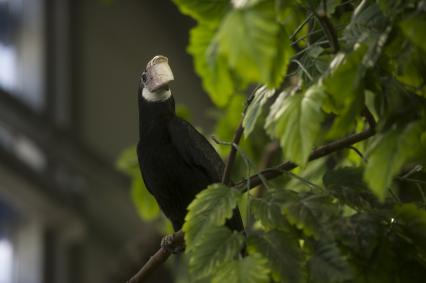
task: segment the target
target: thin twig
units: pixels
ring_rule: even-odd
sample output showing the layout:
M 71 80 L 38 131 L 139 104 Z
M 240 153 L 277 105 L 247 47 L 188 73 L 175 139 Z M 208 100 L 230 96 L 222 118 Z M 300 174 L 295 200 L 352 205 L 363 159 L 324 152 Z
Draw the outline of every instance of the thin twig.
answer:
M 396 202 L 401 203 L 401 201 L 399 197 L 392 189 L 391 187 L 389 190 L 390 194 L 395 201 Z
M 423 207 L 425 207 L 426 205 L 426 198 L 425 193 L 424 193 L 420 184 L 416 183 L 415 185 L 416 185 L 420 195 L 422 198 L 423 203 Z
M 290 176 L 290 177 L 294 178 L 303 184 L 312 189 L 318 188 L 317 189 L 323 190 L 324 189 L 320 186 L 311 182 L 308 180 L 298 175 L 291 172 L 292 171 L 283 170 L 283 174 L 284 173 Z
M 364 156 L 361 151 L 354 146 L 348 146 L 348 148 L 352 150 L 361 158 L 364 163 L 367 163 L 367 159 Z
M 412 175 L 413 174 L 419 172 L 423 169 L 423 166 L 422 166 L 418 164 L 417 164 L 406 173 L 402 176 L 399 178 L 404 179 L 405 179 Z
M 300 31 L 309 21 L 313 16 L 312 12 L 311 14 L 309 14 L 305 20 L 301 23 L 291 35 L 289 38 L 291 40 L 293 40 Z
M 280 149 L 280 145 L 278 141 L 273 141 L 266 146 L 261 158 L 258 168 L 261 170 L 268 168 L 270 165 L 272 160 Z M 267 187 L 263 186 L 259 186 L 259 187 L 255 193 L 255 197 L 261 197 L 265 192 L 267 188 Z
M 237 150 L 236 147 L 232 146 L 226 163 L 225 165 L 224 172 L 222 176 L 222 183 L 226 185 L 230 184 L 230 180 L 231 170 L 235 162 Z M 241 138 L 244 131 L 243 123 L 243 119 L 242 119 L 236 132 L 232 141 L 232 144 L 237 144 L 239 143 Z
M 312 12 L 315 17 L 318 21 L 326 36 L 329 42 L 329 43 L 333 50 L 333 53 L 337 53 L 340 49 L 338 40 L 336 30 L 333 25 L 329 18 L 328 18 L 325 10 L 323 13 L 319 14 L 314 10 L 312 10 Z
M 290 45 L 294 45 L 304 40 L 310 36 L 323 32 L 323 30 L 321 27 L 320 29 L 314 30 L 298 38 L 292 42 L 291 41 Z M 341 25 L 336 27 L 336 30 L 340 30 L 346 27 L 344 26 L 346 25 Z
M 296 59 L 292 59 L 291 61 L 297 64 L 310 80 L 311 81 L 313 81 L 313 77 L 312 76 L 302 64 L 303 63 L 301 63 L 297 60 Z
M 327 40 L 322 40 L 324 41 L 320 41 L 313 43 L 307 47 L 301 50 L 294 55 L 293 58 L 297 58 L 304 53 L 308 51 L 317 46 L 328 43 L 330 42 Z
M 232 146 L 226 162 L 221 182 L 226 185 L 229 185 L 230 181 L 230 177 L 233 166 L 235 162 L 237 152 L 237 148 L 234 146 Z M 242 136 L 243 132 L 244 132 L 243 121 L 248 108 L 254 97 L 254 95 L 256 91 L 259 87 L 257 87 L 250 95 L 247 99 L 247 100 L 242 116 L 240 123 L 234 135 L 233 139 L 231 143 L 233 145 L 238 145 Z
M 150 275 L 156 268 L 162 264 L 169 258 L 172 253 L 171 251 L 175 249 L 174 248 L 183 246 L 184 242 L 184 234 L 182 230 L 181 230 L 173 234 L 173 239 L 170 244 L 170 245 L 162 247 L 152 256 L 150 258 L 144 265 L 131 279 L 126 282 L 129 283 L 140 283 Z

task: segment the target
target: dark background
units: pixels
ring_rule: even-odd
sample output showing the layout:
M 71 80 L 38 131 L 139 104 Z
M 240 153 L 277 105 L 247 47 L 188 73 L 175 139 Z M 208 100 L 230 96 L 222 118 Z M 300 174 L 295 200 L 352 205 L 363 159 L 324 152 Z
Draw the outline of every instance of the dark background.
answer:
M 186 105 L 192 114 L 192 122 L 197 126 L 211 129 L 212 121 L 206 113 L 210 103 L 192 69 L 192 59 L 185 51 L 188 40 L 188 31 L 195 24 L 180 13 L 170 0 L 148 0 L 0 0 L 0 283 L 75 282 L 86 283 L 125 282 L 159 246 L 159 235 L 151 224 L 143 223 L 138 217 L 130 198 L 128 178 L 116 170 L 115 163 L 121 151 L 137 142 L 137 114 L 136 93 L 139 77 L 149 59 L 158 54 L 167 55 L 176 79 L 171 87 L 177 103 Z M 151 282 L 171 282 L 171 276 L 166 268 L 152 275 Z

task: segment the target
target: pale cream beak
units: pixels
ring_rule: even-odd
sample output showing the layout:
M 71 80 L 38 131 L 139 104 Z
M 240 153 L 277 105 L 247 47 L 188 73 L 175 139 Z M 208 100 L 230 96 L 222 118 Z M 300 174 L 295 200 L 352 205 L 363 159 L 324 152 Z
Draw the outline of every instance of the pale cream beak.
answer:
M 146 70 L 147 81 L 146 86 L 150 92 L 154 92 L 158 90 L 163 87 L 167 86 L 170 82 L 174 80 L 174 77 L 171 69 L 168 63 L 168 58 L 161 55 L 157 55 L 147 63 Z

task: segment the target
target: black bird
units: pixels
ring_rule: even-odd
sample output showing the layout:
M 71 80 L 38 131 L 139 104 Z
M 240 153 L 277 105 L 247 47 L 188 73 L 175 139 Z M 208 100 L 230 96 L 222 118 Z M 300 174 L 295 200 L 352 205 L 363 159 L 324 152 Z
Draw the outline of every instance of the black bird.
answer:
M 146 69 L 141 78 L 138 94 L 139 114 L 139 128 L 140 134 L 137 152 L 141 173 L 146 187 L 155 198 L 163 212 L 172 223 L 175 231 L 181 230 L 187 211 L 187 207 L 197 194 L 211 184 L 220 182 L 224 167 L 223 161 L 209 142 L 190 124 L 175 115 L 175 103 L 168 84 L 174 79 L 167 58 L 163 56 L 156 56 L 147 63 Z M 242 231 L 243 226 L 239 210 L 235 209 L 232 218 L 227 221 L 226 225 L 233 230 Z

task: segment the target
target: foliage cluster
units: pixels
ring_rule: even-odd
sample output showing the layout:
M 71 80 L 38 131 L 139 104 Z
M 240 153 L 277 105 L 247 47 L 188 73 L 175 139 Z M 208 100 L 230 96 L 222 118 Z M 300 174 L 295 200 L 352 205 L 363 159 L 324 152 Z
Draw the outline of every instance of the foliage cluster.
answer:
M 198 23 L 190 32 L 189 52 L 206 91 L 222 113 L 216 129 L 216 136 L 229 142 L 238 125 L 244 105 L 246 90 L 258 85 L 244 118 L 245 138 L 239 148 L 240 157 L 232 176 L 234 181 L 287 160 L 297 163 L 299 167 L 248 192 L 237 188 L 214 184 L 199 194 L 190 206 L 184 227 L 187 257 L 191 281 L 225 282 L 423 282 L 426 275 L 426 121 L 426 1 L 348 0 L 218 0 L 214 1 L 174 0 L 181 12 L 194 18 Z M 366 112 L 371 113 L 377 123 L 374 136 L 353 146 L 315 161 L 308 162 L 313 149 L 369 127 L 362 116 Z M 134 176 L 133 192 L 144 217 L 155 217 L 159 210 L 144 189 L 138 173 L 130 170 Z M 223 224 L 238 203 L 243 214 L 246 227 L 246 235 L 229 231 Z M 134 168 L 127 163 L 132 158 L 123 158 L 122 168 Z M 247 250 L 248 256 L 240 256 L 243 248 Z M 230 149 L 222 146 L 220 150 L 223 154 Z

